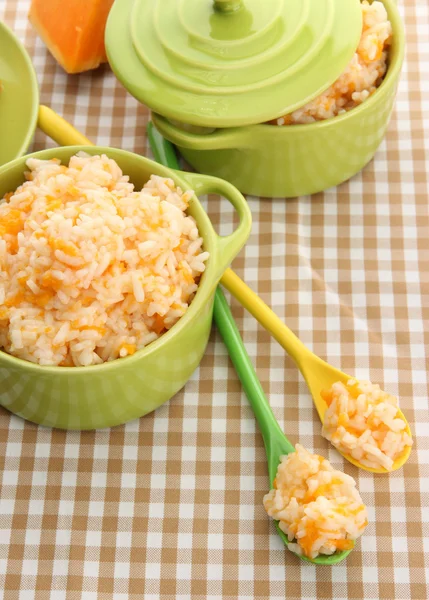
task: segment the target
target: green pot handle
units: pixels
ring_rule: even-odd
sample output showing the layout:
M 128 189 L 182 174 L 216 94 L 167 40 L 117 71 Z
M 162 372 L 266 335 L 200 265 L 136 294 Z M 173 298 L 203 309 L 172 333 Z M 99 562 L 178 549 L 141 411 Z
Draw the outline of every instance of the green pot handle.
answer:
M 239 214 L 240 222 L 238 228 L 231 234 L 227 236 L 218 236 L 218 280 L 222 275 L 228 266 L 244 245 L 250 233 L 252 221 L 251 212 L 247 202 L 241 193 L 231 184 L 224 180 L 210 176 L 180 171 L 180 176 L 186 180 L 197 196 L 209 193 L 217 193 L 224 197 L 232 204 Z M 147 128 L 150 145 L 156 161 L 171 168 L 179 171 L 180 167 L 175 150 L 171 143 L 161 135 L 153 123 L 149 122 Z
M 164 117 L 156 113 L 152 113 L 152 120 L 155 126 L 162 135 L 168 140 L 177 146 L 195 150 L 219 150 L 233 148 L 244 148 L 253 145 L 251 137 L 248 134 L 248 129 L 244 127 L 240 127 L 220 129 L 207 133 L 194 133 L 183 129 L 173 124 Z
M 197 196 L 212 193 L 218 194 L 225 198 L 231 203 L 238 213 L 240 221 L 238 226 L 233 233 L 226 236 L 218 236 L 218 277 L 219 279 L 235 257 L 243 247 L 251 231 L 252 219 L 250 210 L 247 201 L 239 191 L 231 184 L 224 180 L 215 177 L 194 173 L 185 173 L 181 172 L 180 175 L 189 182 L 190 186 L 195 192 Z

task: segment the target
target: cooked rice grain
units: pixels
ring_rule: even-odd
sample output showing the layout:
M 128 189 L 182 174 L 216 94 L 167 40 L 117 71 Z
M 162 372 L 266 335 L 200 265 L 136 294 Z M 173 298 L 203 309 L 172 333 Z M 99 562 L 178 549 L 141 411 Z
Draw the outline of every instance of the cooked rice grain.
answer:
M 175 324 L 186 311 L 194 296 L 209 254 L 202 249 L 203 242 L 194 219 L 185 213 L 193 191 L 183 192 L 172 180 L 153 175 L 140 192 L 136 191 L 115 161 L 105 156 L 90 156 L 80 153 L 70 159 L 69 166 L 61 165 L 59 160 L 28 159 L 27 181 L 14 192 L 7 194 L 0 204 L 0 347 L 13 355 L 42 365 L 87 366 L 129 355 L 153 341 Z
M 273 489 L 263 498 L 264 507 L 270 517 L 278 521 L 280 529 L 287 535 L 289 541 L 288 548 L 298 554 L 314 559 L 320 554 L 331 555 L 338 551 L 351 549 L 356 539 L 362 534 L 367 524 L 367 511 L 357 490 L 355 481 L 349 476 L 334 469 L 328 461 L 321 456 L 312 454 L 297 443 L 294 453 L 281 457 Z
M 338 381 L 328 390 L 323 392 L 322 396 L 328 405 L 321 434 L 332 443 L 340 452 L 347 454 L 367 467 L 391 470 L 396 459 L 413 443 L 411 438 L 406 431 L 406 424 L 398 412 L 398 399 L 382 390 L 371 382 L 352 379 L 345 385 Z

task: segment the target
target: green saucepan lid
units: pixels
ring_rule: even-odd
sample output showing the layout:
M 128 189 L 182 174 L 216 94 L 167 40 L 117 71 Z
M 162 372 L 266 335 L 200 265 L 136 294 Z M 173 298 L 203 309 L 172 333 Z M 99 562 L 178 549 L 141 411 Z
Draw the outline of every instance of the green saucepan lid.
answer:
M 39 96 L 36 76 L 30 59 L 25 49 L 6 25 L 0 22 L 0 84 L 2 88 L 0 92 L 0 166 L 18 157 L 26 151 L 34 134 L 37 122 L 39 102 Z
M 134 97 L 165 117 L 193 125 L 207 127 L 226 127 L 253 124 L 269 120 L 290 112 L 317 96 L 337 79 L 347 66 L 358 46 L 362 29 L 362 14 L 359 0 L 115 0 L 108 19 L 105 38 L 108 60 L 117 77 Z

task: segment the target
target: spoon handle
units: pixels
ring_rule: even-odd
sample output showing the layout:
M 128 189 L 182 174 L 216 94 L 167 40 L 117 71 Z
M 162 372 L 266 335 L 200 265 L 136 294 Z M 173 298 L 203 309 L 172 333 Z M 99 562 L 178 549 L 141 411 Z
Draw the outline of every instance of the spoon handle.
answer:
M 294 452 L 294 447 L 285 437 L 270 407 L 261 385 L 245 347 L 229 307 L 222 290 L 218 287 L 215 294 L 214 311 L 214 317 L 216 325 L 228 350 L 228 352 L 259 425 L 267 452 L 272 448 L 274 438 L 281 439 L 282 448 L 280 453 Z
M 247 286 L 234 271 L 228 268 L 222 276 L 221 283 L 259 322 L 290 355 L 301 370 L 302 360 L 310 355 L 314 358 L 314 355 L 265 303 L 260 297 Z
M 80 145 L 94 145 L 91 141 L 78 131 L 73 126 L 47 106 L 42 105 L 39 107 L 38 120 L 38 127 L 47 135 L 61 146 Z
M 173 144 L 167 140 L 160 134 L 151 121 L 149 121 L 147 125 L 147 132 L 150 145 L 155 161 L 172 169 L 179 170 L 180 168 L 179 162 Z

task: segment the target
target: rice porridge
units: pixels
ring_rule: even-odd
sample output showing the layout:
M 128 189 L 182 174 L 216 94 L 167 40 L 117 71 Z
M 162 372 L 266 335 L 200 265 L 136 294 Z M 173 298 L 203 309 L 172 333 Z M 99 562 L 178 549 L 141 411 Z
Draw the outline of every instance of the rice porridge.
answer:
M 15 191 L 7 194 L 0 204 L 0 348 L 15 356 L 41 365 L 88 366 L 130 355 L 156 339 L 175 324 L 186 311 L 195 294 L 208 257 L 194 219 L 185 213 L 193 191 L 183 191 L 170 179 L 152 175 L 141 191 L 136 191 L 115 161 L 105 156 L 91 156 L 81 153 L 71 158 L 67 167 L 58 160 L 28 159 L 27 181 Z
M 294 453 L 281 457 L 273 488 L 263 499 L 264 506 L 268 515 L 279 522 L 279 527 L 287 536 L 289 541 L 288 548 L 295 553 L 314 559 L 320 554 L 331 555 L 338 551 L 350 550 L 354 547 L 354 542 L 363 532 L 367 524 L 367 511 L 357 490 L 353 478 L 333 468 L 329 462 L 321 456 L 309 453 L 303 446 L 297 444 Z
M 395 461 L 404 451 L 408 447 L 412 446 L 412 440 L 406 431 L 407 424 L 400 415 L 397 398 L 381 390 L 379 386 L 367 381 L 359 381 L 351 378 L 346 385 L 338 381 L 328 390 L 322 392 L 322 397 L 328 405 L 324 420 L 322 435 L 332 443 L 342 454 L 347 454 L 367 467 L 376 468 L 381 467 L 391 471 Z

